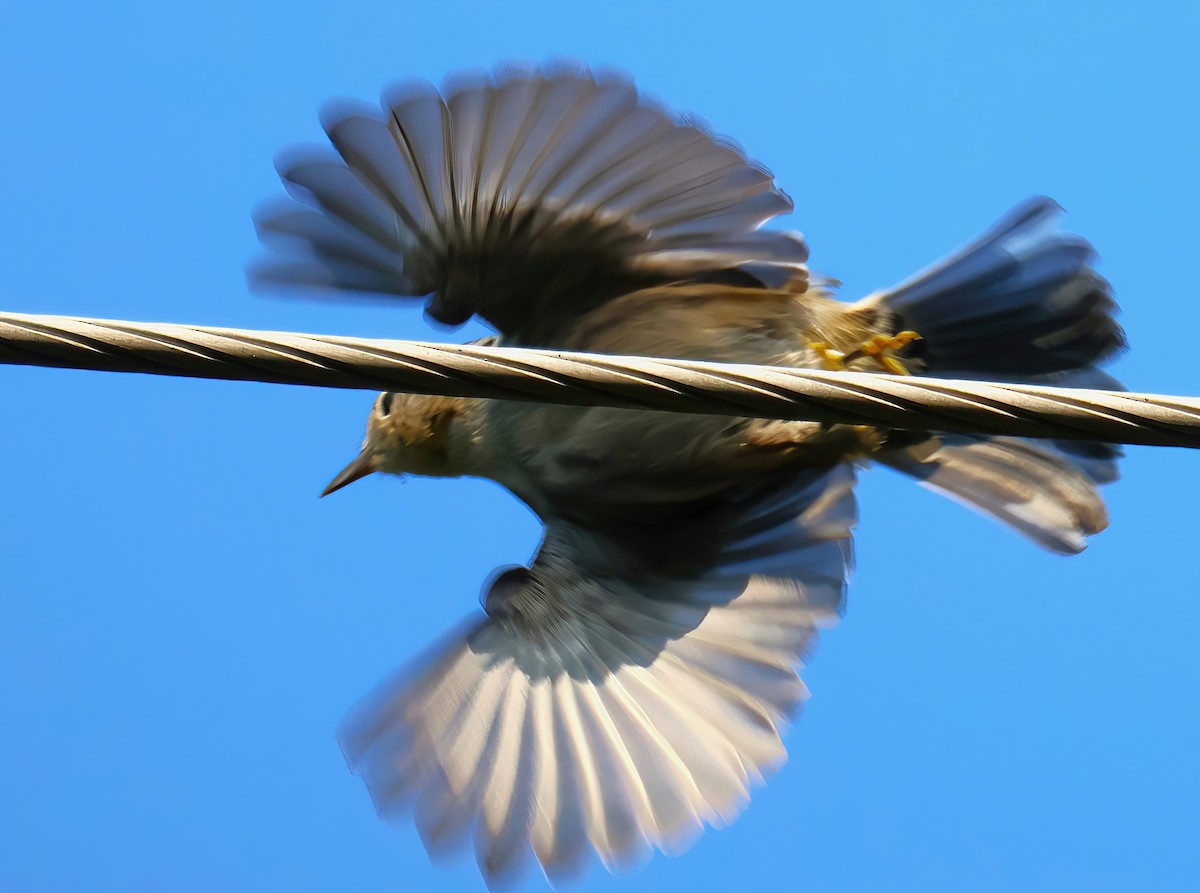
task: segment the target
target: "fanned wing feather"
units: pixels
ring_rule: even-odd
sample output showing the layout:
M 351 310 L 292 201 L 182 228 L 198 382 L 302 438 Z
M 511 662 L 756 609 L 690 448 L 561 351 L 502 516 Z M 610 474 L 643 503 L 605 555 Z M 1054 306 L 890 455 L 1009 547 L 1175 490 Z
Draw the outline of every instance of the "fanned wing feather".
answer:
M 679 121 L 642 99 L 627 80 L 598 79 L 584 69 L 554 70 L 518 69 L 494 78 L 472 75 L 450 78 L 442 94 L 428 84 L 407 84 L 386 94 L 381 110 L 342 102 L 326 107 L 321 119 L 337 156 L 313 148 L 284 153 L 276 166 L 296 203 L 261 208 L 255 219 L 269 253 L 249 271 L 254 284 L 432 298 L 427 309 L 435 319 L 455 325 L 478 312 L 512 343 L 549 343 L 569 322 L 613 297 L 653 285 L 694 279 L 747 264 L 780 268 L 779 278 L 803 283 L 807 250 L 798 235 L 761 230 L 762 223 L 792 209 L 791 200 L 774 186 L 770 174 L 730 142 L 717 138 L 693 121 Z
M 836 621 L 851 561 L 849 539 L 854 513 L 852 470 L 844 466 L 752 496 L 729 497 L 714 520 L 725 534 L 711 565 L 682 577 L 647 576 L 630 581 L 619 548 L 564 523 L 551 524 L 533 567 L 500 575 L 485 601 L 490 617 L 448 640 L 419 671 L 389 683 L 350 716 L 340 736 L 351 765 L 362 774 L 382 814 L 393 815 L 411 808 L 431 854 L 442 854 L 473 835 L 481 869 L 492 884 L 506 880 L 530 850 L 551 879 L 570 875 L 592 849 L 612 868 L 638 862 L 654 848 L 678 853 L 709 825 L 733 821 L 758 785 L 786 758 L 780 732 L 807 692 L 797 673 L 819 627 Z

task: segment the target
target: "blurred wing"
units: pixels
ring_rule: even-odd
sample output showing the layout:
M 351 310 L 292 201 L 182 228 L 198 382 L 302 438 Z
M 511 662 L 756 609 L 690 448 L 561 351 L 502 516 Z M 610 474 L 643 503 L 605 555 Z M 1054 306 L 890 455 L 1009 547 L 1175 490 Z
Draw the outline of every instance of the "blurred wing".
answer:
M 749 279 L 765 283 L 804 278 L 807 250 L 799 235 L 759 230 L 765 221 L 792 210 L 791 200 L 773 185 L 772 176 L 728 140 L 716 137 L 693 120 L 678 120 L 645 101 L 628 81 L 598 79 L 584 69 L 556 71 L 530 69 L 493 77 L 460 75 L 447 82 L 441 94 L 429 84 L 409 84 L 386 95 L 381 110 L 341 104 L 324 111 L 323 125 L 336 153 L 314 147 L 284 153 L 276 165 L 293 199 L 260 208 L 255 221 L 269 254 L 250 271 L 257 286 L 296 286 L 351 292 L 420 297 L 433 293 L 427 311 L 436 320 L 456 326 L 477 312 L 512 342 L 548 343 L 562 324 L 613 297 L 648 286 L 741 269 Z
M 502 573 L 486 596 L 487 617 L 441 646 L 419 670 L 386 685 L 349 717 L 339 737 L 351 764 L 364 778 L 380 813 L 389 817 L 411 809 L 430 853 L 443 853 L 473 834 L 480 865 L 490 883 L 511 877 L 530 848 L 551 879 L 572 874 L 592 848 L 609 868 L 630 864 L 654 847 L 675 853 L 688 846 L 707 824 L 728 824 L 748 802 L 749 790 L 786 759 L 780 730 L 808 692 L 797 674 L 819 626 L 837 620 L 852 559 L 850 533 L 855 517 L 852 470 L 845 465 L 724 506 L 720 536 L 696 550 L 710 555 L 703 570 L 671 574 L 645 572 L 641 558 L 561 522 L 552 523 L 533 566 Z

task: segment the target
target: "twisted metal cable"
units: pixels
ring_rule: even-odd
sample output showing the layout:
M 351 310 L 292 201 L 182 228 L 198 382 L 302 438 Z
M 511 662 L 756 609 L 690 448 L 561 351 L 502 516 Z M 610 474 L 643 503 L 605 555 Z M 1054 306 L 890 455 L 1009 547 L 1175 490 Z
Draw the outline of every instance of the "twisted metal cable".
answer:
M 365 339 L 52 316 L 0 313 L 0 363 L 418 393 L 855 424 L 894 428 L 1200 448 L 1200 399 L 1022 385 L 549 351 Z

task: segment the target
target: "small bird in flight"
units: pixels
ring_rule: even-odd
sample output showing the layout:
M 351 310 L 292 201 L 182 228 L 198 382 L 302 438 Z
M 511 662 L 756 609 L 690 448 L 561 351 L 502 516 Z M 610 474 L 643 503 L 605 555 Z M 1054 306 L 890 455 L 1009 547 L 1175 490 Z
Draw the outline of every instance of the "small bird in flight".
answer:
M 591 849 L 611 869 L 634 863 L 654 849 L 679 853 L 708 826 L 731 823 L 758 784 L 786 759 L 780 733 L 808 693 L 798 674 L 819 629 L 839 619 L 852 560 L 855 468 L 870 461 L 889 466 L 1006 524 L 1049 550 L 1073 554 L 1108 523 L 1096 486 L 1115 480 L 1118 450 L 1113 446 L 743 418 L 386 393 L 373 403 L 361 454 L 329 484 L 326 494 L 373 472 L 493 479 L 528 505 L 544 521 L 545 535 L 531 564 L 496 574 L 479 617 L 354 710 L 339 733 L 343 749 L 384 817 L 411 813 L 431 854 L 473 841 L 481 870 L 491 885 L 512 878 L 530 850 L 552 882 L 578 871 Z M 389 295 L 426 302 L 430 318 L 453 326 L 478 316 L 496 330 L 492 345 L 1105 388 L 1120 386 L 1096 367 L 1125 346 L 1108 283 L 1093 270 L 1090 244 L 1053 228 L 1060 208 L 1047 198 L 1027 201 L 967 248 L 898 286 L 849 304 L 833 298 L 831 283 L 809 276 L 803 238 L 761 226 L 793 208 L 768 171 L 693 119 L 672 117 L 623 78 L 576 68 L 514 68 L 395 88 L 375 107 L 336 103 L 321 115 L 332 148 L 300 148 L 283 154 L 277 167 L 291 198 L 260 208 L 255 221 L 268 253 L 250 271 L 255 286 Z

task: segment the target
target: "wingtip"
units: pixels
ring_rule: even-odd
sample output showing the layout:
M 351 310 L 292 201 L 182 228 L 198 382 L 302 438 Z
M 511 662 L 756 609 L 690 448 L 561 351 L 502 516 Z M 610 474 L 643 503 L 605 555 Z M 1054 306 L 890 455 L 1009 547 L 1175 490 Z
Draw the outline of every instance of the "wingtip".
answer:
M 325 133 L 332 138 L 334 132 L 340 123 L 350 118 L 363 117 L 376 121 L 382 121 L 382 110 L 379 105 L 369 103 L 358 99 L 346 97 L 335 97 L 323 103 L 318 110 L 318 119 Z

